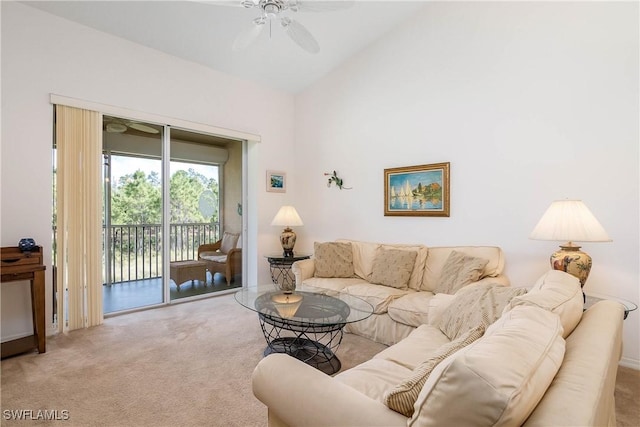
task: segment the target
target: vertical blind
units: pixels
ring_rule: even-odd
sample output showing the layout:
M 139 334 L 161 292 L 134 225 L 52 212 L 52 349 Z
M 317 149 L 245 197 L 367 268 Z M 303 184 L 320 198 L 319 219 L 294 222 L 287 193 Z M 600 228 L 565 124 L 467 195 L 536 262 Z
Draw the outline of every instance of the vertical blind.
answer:
M 60 105 L 56 105 L 56 199 L 57 229 L 56 267 L 58 330 L 62 332 L 103 324 L 102 294 L 102 186 L 101 182 L 102 120 L 102 113 Z

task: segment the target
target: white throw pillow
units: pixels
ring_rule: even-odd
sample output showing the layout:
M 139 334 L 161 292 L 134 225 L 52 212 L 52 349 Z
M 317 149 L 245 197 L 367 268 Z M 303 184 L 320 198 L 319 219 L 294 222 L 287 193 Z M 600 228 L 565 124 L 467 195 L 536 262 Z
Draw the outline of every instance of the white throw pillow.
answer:
M 235 248 L 239 238 L 239 233 L 234 233 L 224 232 L 223 237 L 221 243 L 220 251 L 226 254 L 228 254 L 231 250 Z

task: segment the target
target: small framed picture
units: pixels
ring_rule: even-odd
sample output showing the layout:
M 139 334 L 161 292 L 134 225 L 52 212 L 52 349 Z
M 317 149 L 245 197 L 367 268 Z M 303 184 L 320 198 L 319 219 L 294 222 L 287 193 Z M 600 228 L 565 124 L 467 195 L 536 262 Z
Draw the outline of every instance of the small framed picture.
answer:
M 267 170 L 266 181 L 266 190 L 270 192 L 279 192 L 283 193 L 286 192 L 286 173 L 279 171 Z

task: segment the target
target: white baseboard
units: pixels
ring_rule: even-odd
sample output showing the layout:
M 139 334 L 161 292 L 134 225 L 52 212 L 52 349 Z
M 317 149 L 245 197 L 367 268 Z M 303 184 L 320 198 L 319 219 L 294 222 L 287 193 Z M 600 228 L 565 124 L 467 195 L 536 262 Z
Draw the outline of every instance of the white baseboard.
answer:
M 620 361 L 619 365 L 637 370 L 640 370 L 640 360 L 623 357 Z

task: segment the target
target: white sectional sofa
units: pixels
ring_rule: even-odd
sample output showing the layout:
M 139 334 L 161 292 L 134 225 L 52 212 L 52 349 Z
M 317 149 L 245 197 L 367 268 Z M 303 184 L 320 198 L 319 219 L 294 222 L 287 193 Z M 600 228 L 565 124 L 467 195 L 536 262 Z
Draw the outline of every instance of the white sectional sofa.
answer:
M 614 392 L 617 367 L 621 354 L 624 307 L 612 301 L 601 301 L 583 313 L 582 292 L 577 278 L 553 269 L 541 277 L 526 294 L 513 297 L 505 304 L 499 319 L 487 326 L 484 335 L 470 339 L 477 328 L 469 324 L 462 346 L 459 338 L 452 340 L 443 333 L 444 316 L 416 328 L 405 338 L 362 364 L 331 377 L 290 356 L 279 354 L 270 355 L 260 361 L 253 374 L 253 394 L 268 407 L 269 427 L 334 426 L 411 426 L 615 426 Z M 495 303 L 466 304 L 467 309 L 458 310 L 479 288 L 458 293 L 443 310 L 473 312 L 470 307 L 480 310 L 495 308 Z M 494 286 L 483 286 L 491 291 L 500 290 Z
M 375 314 L 363 321 L 347 325 L 345 331 L 363 336 L 386 345 L 392 345 L 409 335 L 415 328 L 438 316 L 442 307 L 453 298 L 456 289 L 436 293 L 441 282 L 443 270 L 453 252 L 464 255 L 471 262 L 475 259 L 482 259 L 487 261 L 476 278 L 473 274 L 457 278 L 464 282 L 464 286 L 492 283 L 508 286 L 510 280 L 503 274 L 504 266 L 504 253 L 499 247 L 489 246 L 472 246 L 428 247 L 424 245 L 405 245 L 368 242 L 341 239 L 334 242 L 344 247 L 350 247 L 351 259 L 330 260 L 334 268 L 330 264 L 323 275 L 332 277 L 318 277 L 317 264 L 322 261 L 319 257 L 319 245 L 316 244 L 315 257 L 293 263 L 292 268 L 298 290 L 310 287 L 323 290 L 328 294 L 346 293 L 364 299 L 373 306 Z M 388 259 L 394 250 L 401 250 L 416 254 L 411 268 L 398 272 L 390 265 L 381 265 L 383 269 L 395 276 L 386 280 L 392 281 L 397 276 L 404 274 L 407 279 L 406 286 L 388 286 L 372 283 L 372 273 L 377 267 L 376 263 Z M 338 264 L 350 264 L 354 267 L 345 272 L 334 265 Z M 323 244 L 333 245 L 334 241 Z

